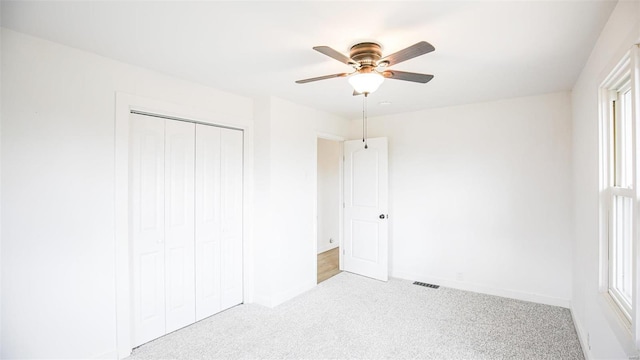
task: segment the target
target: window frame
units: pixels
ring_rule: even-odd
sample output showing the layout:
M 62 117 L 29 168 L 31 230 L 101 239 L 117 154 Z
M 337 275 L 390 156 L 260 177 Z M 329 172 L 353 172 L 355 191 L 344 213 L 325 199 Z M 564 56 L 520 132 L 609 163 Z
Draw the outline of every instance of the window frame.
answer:
M 616 281 L 618 262 L 625 261 L 614 256 L 617 245 L 618 247 L 616 232 L 616 198 L 623 198 L 629 199 L 633 202 L 636 197 L 635 175 L 636 169 L 634 162 L 636 149 L 634 138 L 635 125 L 632 114 L 627 114 L 628 118 L 623 117 L 623 95 L 631 91 L 631 83 L 629 61 L 624 61 L 628 68 L 615 76 L 613 87 L 608 89 L 610 95 L 608 103 L 610 107 L 608 123 L 610 136 L 608 145 L 609 155 L 609 192 L 607 209 L 609 214 L 608 227 L 608 268 L 607 291 L 629 322 L 631 322 L 633 295 L 628 299 L 617 285 L 618 281 Z M 632 219 L 636 216 L 635 206 L 631 205 L 631 221 L 627 230 L 631 233 L 631 259 L 633 268 L 633 253 L 635 246 L 635 239 L 633 235 L 636 227 Z M 635 277 L 631 269 L 632 285 Z M 625 125 L 630 128 L 624 129 Z
M 640 280 L 638 262 L 638 242 L 640 226 L 638 174 L 640 170 L 638 151 L 640 144 L 638 126 L 640 125 L 639 112 L 640 107 L 639 94 L 640 53 L 638 45 L 634 45 L 630 51 L 626 53 L 601 84 L 599 90 L 599 155 L 600 159 L 599 178 L 599 214 L 600 258 L 599 290 L 620 321 L 629 332 L 637 347 L 640 343 L 640 328 L 638 318 L 639 307 L 638 291 Z M 614 232 L 615 223 L 613 207 L 616 196 L 631 199 L 630 234 L 631 238 L 629 258 L 631 262 L 631 300 L 627 301 L 625 295 L 615 288 L 616 281 L 611 278 L 615 275 L 616 259 L 613 258 Z M 616 167 L 616 160 L 620 159 L 621 146 L 625 145 L 616 140 L 616 130 L 622 125 L 619 121 L 622 110 L 619 94 L 623 94 L 630 90 L 630 134 L 622 138 L 622 142 L 630 142 L 630 152 L 626 154 L 631 156 L 623 167 Z M 617 106 L 611 105 L 615 100 Z M 624 173 L 625 169 L 631 173 Z

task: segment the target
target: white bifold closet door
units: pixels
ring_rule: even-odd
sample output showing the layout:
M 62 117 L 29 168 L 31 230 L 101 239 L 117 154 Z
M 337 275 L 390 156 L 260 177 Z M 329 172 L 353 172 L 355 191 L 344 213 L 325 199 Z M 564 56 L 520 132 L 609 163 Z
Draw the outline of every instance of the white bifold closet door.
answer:
M 221 247 L 223 256 L 221 260 L 222 273 L 221 280 L 222 308 L 226 309 L 241 303 L 243 299 L 243 271 L 242 241 L 243 235 L 242 231 L 243 225 L 243 194 L 242 190 L 243 178 L 243 134 L 239 131 L 227 129 L 221 129 L 221 185 L 222 219 Z
M 202 125 L 196 125 L 196 240 L 196 319 L 199 320 L 242 302 L 242 143 L 242 135 L 240 131 Z
M 195 322 L 195 246 L 194 242 L 195 226 L 194 212 L 195 150 L 195 124 L 184 122 L 165 120 L 165 270 L 166 334 Z
M 133 335 L 134 347 L 165 334 L 165 274 L 164 270 L 165 256 L 165 208 L 164 204 L 165 188 L 164 164 L 165 148 L 164 134 L 165 122 L 144 116 L 132 115 L 130 122 L 130 185 L 130 236 L 132 259 Z
M 132 114 L 130 126 L 130 232 L 132 259 L 133 341 L 137 346 L 242 302 L 242 131 Z

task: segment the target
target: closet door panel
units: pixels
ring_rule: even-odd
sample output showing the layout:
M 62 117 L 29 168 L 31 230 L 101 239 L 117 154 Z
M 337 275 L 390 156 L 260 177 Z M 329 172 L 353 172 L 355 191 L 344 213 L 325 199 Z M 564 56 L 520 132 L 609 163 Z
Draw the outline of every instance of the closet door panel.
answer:
M 221 233 L 221 197 L 220 174 L 220 137 L 221 129 L 216 127 L 200 125 L 196 125 L 196 190 L 195 195 L 196 215 L 196 233 L 195 237 L 196 257 L 196 319 L 200 320 L 221 311 L 220 283 L 221 245 L 220 237 Z
M 242 217 L 243 191 L 242 187 L 243 181 L 243 132 L 237 130 L 221 129 L 221 167 L 221 176 L 220 180 L 221 186 L 221 250 L 223 255 L 221 265 L 221 297 L 222 308 L 227 308 L 242 303 L 243 299 L 242 286 L 243 282 L 242 275 Z
M 165 231 L 164 194 L 165 190 L 164 165 L 164 121 L 140 115 L 131 115 L 130 121 L 129 168 L 130 235 L 132 246 L 132 314 L 134 326 L 133 337 L 134 346 L 142 344 L 165 334 Z
M 168 333 L 195 322 L 195 286 L 194 282 L 195 272 L 194 222 L 195 140 L 195 124 L 177 121 L 165 120 L 165 221 L 166 252 L 165 261 L 166 321 L 166 332 Z

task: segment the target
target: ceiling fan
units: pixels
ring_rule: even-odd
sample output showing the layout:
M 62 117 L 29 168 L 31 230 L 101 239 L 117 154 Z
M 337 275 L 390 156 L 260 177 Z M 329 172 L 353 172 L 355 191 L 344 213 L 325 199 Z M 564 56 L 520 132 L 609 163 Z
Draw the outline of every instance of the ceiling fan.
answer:
M 349 77 L 349 82 L 354 88 L 354 95 L 364 94 L 365 96 L 377 90 L 385 78 L 422 83 L 427 83 L 435 76 L 431 75 L 387 69 L 387 68 L 404 61 L 432 52 L 436 49 L 426 41 L 422 41 L 383 58 L 380 44 L 372 42 L 363 42 L 351 46 L 349 57 L 327 46 L 317 46 L 313 49 L 336 60 L 353 67 L 355 71 L 348 73 L 343 73 L 328 75 L 295 81 L 299 84 L 339 77 Z

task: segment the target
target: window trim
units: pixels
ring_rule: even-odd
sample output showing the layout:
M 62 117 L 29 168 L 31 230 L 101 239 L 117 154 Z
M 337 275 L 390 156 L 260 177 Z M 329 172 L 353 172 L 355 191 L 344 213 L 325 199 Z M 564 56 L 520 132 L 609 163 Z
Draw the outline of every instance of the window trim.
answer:
M 635 345 L 636 349 L 640 348 L 640 302 L 638 290 L 640 286 L 639 246 L 640 242 L 640 190 L 639 186 L 640 160 L 638 153 L 640 146 L 639 130 L 640 122 L 640 45 L 636 44 L 626 53 L 600 85 L 598 94 L 599 116 L 599 231 L 599 291 L 610 309 L 621 325 L 627 332 Z M 626 307 L 620 301 L 609 289 L 610 281 L 610 241 L 613 224 L 612 213 L 613 198 L 617 195 L 632 198 L 631 251 L 632 262 L 631 267 L 632 280 L 631 287 L 631 305 Z M 613 136 L 612 112 L 621 109 L 613 109 L 610 104 L 619 91 L 624 91 L 629 88 L 631 92 L 631 143 L 632 148 L 630 161 L 633 167 L 630 178 L 630 183 L 628 187 L 615 186 L 612 150 Z
M 600 148 L 600 272 L 599 289 L 610 301 L 615 311 L 622 319 L 627 329 L 631 330 L 634 323 L 637 281 L 636 268 L 636 261 L 632 261 L 632 297 L 630 305 L 623 296 L 611 283 L 612 267 L 615 263 L 612 257 L 613 237 L 613 200 L 616 195 L 633 199 L 632 213 L 635 219 L 637 213 L 636 174 L 638 168 L 636 162 L 635 149 L 635 129 L 637 125 L 633 115 L 634 107 L 632 103 L 632 161 L 633 167 L 630 187 L 617 186 L 620 180 L 620 169 L 615 166 L 616 157 L 619 153 L 619 148 L 615 140 L 616 131 L 620 125 L 614 121 L 619 117 L 621 109 L 615 106 L 620 92 L 634 87 L 632 76 L 632 51 L 625 54 L 621 60 L 601 84 L 599 94 L 600 119 L 599 124 Z M 635 258 L 637 238 L 636 233 L 637 227 L 634 220 L 631 225 L 632 239 L 632 258 Z

